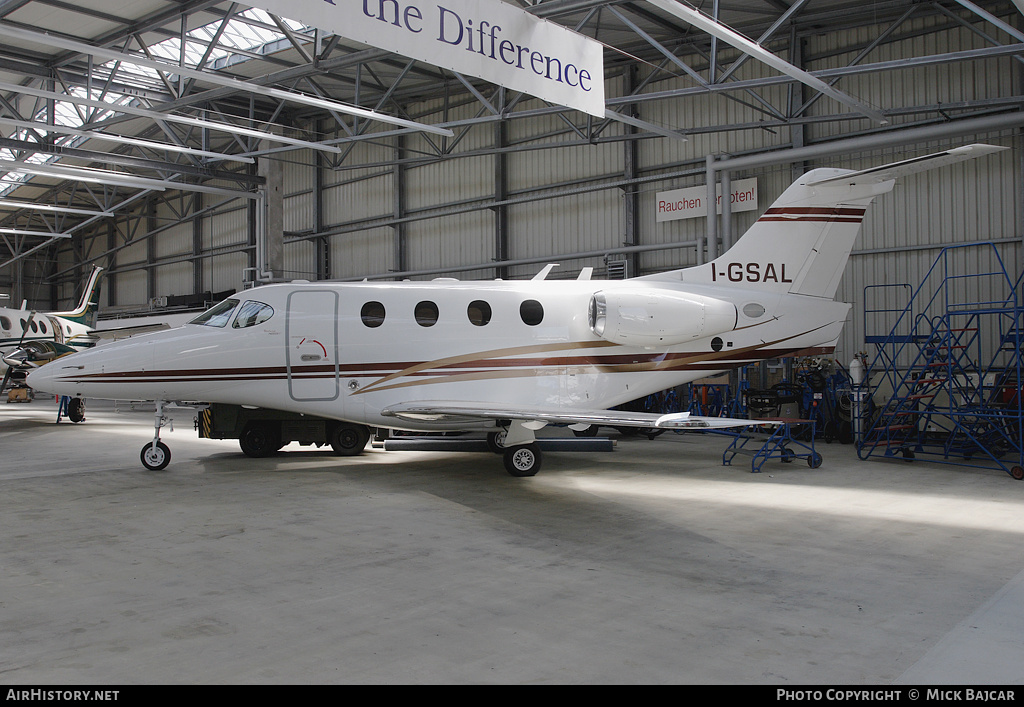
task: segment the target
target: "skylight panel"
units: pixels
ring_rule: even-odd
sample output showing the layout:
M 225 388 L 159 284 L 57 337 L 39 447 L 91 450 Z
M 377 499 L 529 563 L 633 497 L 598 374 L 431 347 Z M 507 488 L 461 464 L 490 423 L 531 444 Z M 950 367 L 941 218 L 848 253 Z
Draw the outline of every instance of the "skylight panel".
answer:
M 267 12 L 257 9 L 249 9 L 230 17 L 213 50 L 208 50 L 223 20 L 217 20 L 189 31 L 185 36 L 185 49 L 182 57 L 181 37 L 172 37 L 147 47 L 149 55 L 175 65 L 182 61 L 191 68 L 197 68 L 205 55 L 207 67 L 219 60 L 225 61 L 239 52 L 260 53 L 266 45 L 286 39 Z M 148 91 L 165 91 L 163 82 L 157 71 L 149 67 L 133 65 L 126 62 L 109 61 L 94 67 L 92 74 L 103 82 L 115 73 L 115 83 Z M 67 101 L 56 101 L 54 105 L 54 121 L 59 125 L 77 128 L 88 122 L 99 121 L 117 112 L 83 108 Z M 112 105 L 127 104 L 137 99 L 133 96 L 112 91 L 94 91 L 89 95 L 85 87 L 72 87 L 72 95 L 103 101 Z M 29 179 L 28 175 L 7 173 L 0 175 L 0 196 L 5 195 Z M 25 161 L 29 164 L 39 164 L 56 161 L 56 156 L 35 154 Z M 15 139 L 31 142 L 37 140 L 27 129 L 21 129 L 10 136 Z M 56 137 L 56 144 L 74 145 L 85 138 L 62 135 Z M 310 29 L 300 23 L 281 18 L 290 30 L 300 34 Z M 48 116 L 45 108 L 32 117 L 35 122 L 46 122 Z M 17 159 L 11 150 L 0 150 L 0 159 Z

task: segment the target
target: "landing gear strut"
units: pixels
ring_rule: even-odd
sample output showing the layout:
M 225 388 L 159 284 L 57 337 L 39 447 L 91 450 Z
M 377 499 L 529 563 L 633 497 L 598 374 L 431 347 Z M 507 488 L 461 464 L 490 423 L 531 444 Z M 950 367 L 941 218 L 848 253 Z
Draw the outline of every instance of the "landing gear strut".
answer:
M 140 456 L 142 464 L 148 469 L 154 471 L 164 469 L 169 463 L 171 455 L 168 447 L 159 440 L 160 429 L 172 421 L 164 413 L 165 401 L 156 401 L 156 409 L 154 423 L 154 439 L 142 448 Z

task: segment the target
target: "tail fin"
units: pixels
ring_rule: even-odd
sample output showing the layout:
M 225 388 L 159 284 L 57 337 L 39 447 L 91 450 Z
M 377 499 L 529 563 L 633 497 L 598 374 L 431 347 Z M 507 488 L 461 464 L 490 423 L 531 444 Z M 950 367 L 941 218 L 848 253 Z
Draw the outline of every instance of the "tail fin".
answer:
M 96 323 L 98 310 L 100 286 L 99 279 L 103 268 L 94 265 L 78 305 L 74 310 L 63 312 L 53 312 L 52 315 L 94 328 Z
M 835 294 L 868 206 L 875 197 L 892 190 L 895 178 L 959 161 L 978 157 L 1008 148 L 975 144 L 860 171 L 829 168 L 815 169 L 798 178 L 724 255 L 704 265 L 650 277 L 654 279 L 679 278 L 689 283 L 757 286 L 759 291 L 801 294 L 832 299 Z

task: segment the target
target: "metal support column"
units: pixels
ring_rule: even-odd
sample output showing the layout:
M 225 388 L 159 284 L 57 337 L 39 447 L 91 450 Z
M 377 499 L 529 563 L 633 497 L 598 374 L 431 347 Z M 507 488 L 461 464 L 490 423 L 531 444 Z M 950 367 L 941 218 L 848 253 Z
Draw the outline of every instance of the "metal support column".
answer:
M 407 269 L 406 229 L 404 216 L 406 197 L 405 168 L 402 161 L 405 150 L 405 137 L 399 134 L 396 138 L 396 157 L 393 169 L 393 210 L 395 221 L 392 225 L 393 235 L 393 271 L 401 272 Z
M 257 280 L 262 281 L 284 279 L 283 234 L 283 165 L 280 161 L 264 157 L 258 160 L 258 174 L 266 180 L 261 189 L 263 197 L 262 212 L 262 233 L 257 232 L 257 266 L 260 270 Z
M 715 155 L 707 154 L 706 162 L 707 201 L 708 205 L 707 214 L 707 227 L 704 247 L 698 246 L 697 259 L 697 264 L 703 264 L 705 260 L 709 261 L 717 257 L 717 244 L 718 240 L 717 225 L 718 220 L 716 204 L 717 198 L 717 175 L 715 165 Z
M 498 262 L 508 261 L 509 249 L 509 229 L 508 206 L 504 203 L 507 199 L 508 189 L 508 173 L 506 152 L 503 148 L 507 145 L 508 140 L 507 121 L 500 121 L 494 124 L 494 140 L 496 150 L 494 160 L 494 199 L 497 204 L 494 208 L 494 259 Z M 509 271 L 507 266 L 502 265 L 495 268 L 495 277 L 501 279 L 507 279 Z

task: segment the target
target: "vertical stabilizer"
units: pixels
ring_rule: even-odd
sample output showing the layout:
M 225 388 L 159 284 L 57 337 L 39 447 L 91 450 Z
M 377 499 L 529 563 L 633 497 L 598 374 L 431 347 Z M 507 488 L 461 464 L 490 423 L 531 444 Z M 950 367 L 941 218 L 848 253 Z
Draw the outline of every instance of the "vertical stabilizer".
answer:
M 100 278 L 103 268 L 94 265 L 78 305 L 74 310 L 63 312 L 53 312 L 52 315 L 94 328 L 96 323 L 98 310 L 100 289 Z
M 703 275 L 716 283 L 757 286 L 759 290 L 824 297 L 831 299 L 834 295 L 868 207 L 874 197 L 892 190 L 894 180 L 869 184 L 819 183 L 843 175 L 848 170 L 818 169 L 807 173 L 788 188 L 727 253 L 706 265 Z M 685 271 L 684 280 L 689 281 L 690 271 Z
M 874 198 L 891 190 L 896 178 L 959 161 L 978 157 L 1009 148 L 987 145 L 970 145 L 860 171 L 830 168 L 814 169 L 796 180 L 724 255 L 707 264 L 648 277 L 652 279 L 680 279 L 685 283 L 726 285 L 755 288 L 762 292 L 791 293 L 832 299 L 835 294 L 867 209 Z

